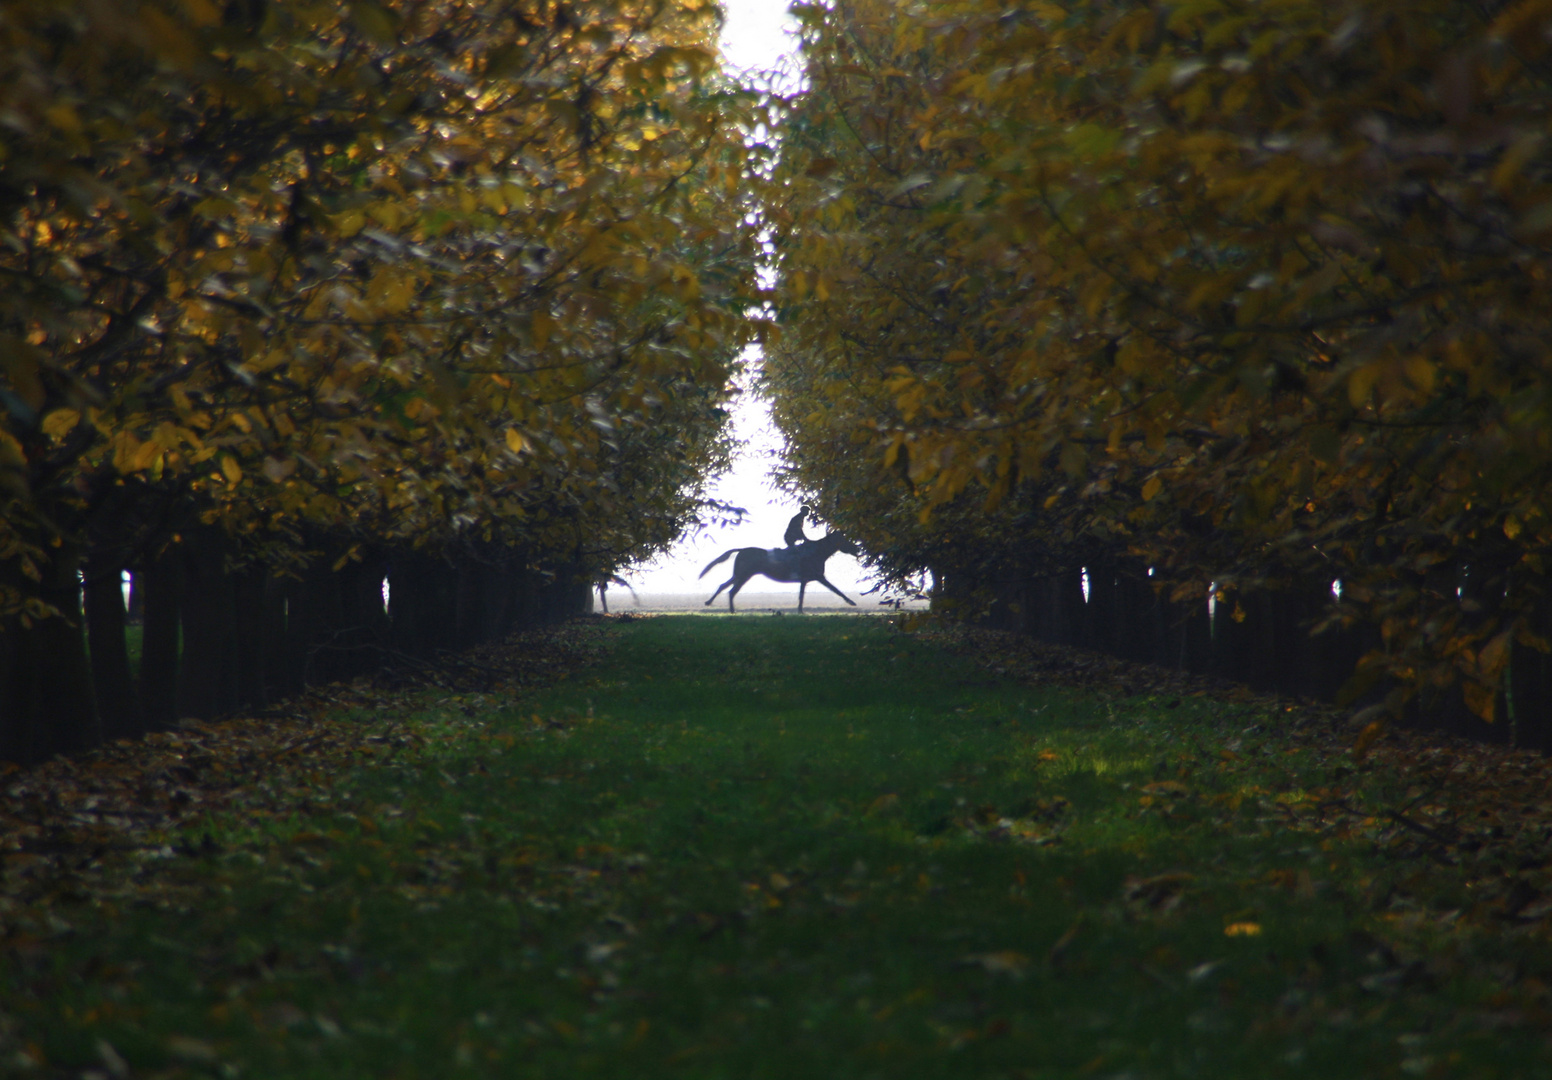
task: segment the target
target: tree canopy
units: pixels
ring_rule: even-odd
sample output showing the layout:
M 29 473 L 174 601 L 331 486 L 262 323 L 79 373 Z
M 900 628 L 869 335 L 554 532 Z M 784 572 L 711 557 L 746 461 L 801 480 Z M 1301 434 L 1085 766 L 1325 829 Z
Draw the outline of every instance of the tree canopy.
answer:
M 1513 644 L 1546 650 L 1545 548 L 1552 536 L 1546 292 L 1552 219 L 1546 96 L 1552 3 L 1188 0 L 1176 3 L 857 0 L 801 7 L 808 92 L 792 102 L 781 172 L 767 199 L 780 253 L 784 337 L 767 377 L 793 457 L 792 479 L 901 574 L 932 564 L 926 553 L 964 547 L 1050 565 L 1077 560 L 1098 541 L 1141 559 L 1183 599 L 1305 582 L 1341 582 L 1327 618 L 1380 629 L 1367 671 L 1396 680 L 1391 705 L 1460 683 L 1476 713 L 1490 719 Z
M 158 544 L 183 521 L 215 522 L 278 559 L 294 557 L 299 530 L 428 545 L 473 536 L 553 551 L 587 546 L 614 561 L 663 546 L 696 511 L 699 477 L 726 455 L 722 408 L 735 355 L 753 331 L 745 316 L 753 243 L 741 209 L 740 95 L 716 74 L 712 3 L 494 3 L 483 0 L 324 3 L 188 0 L 115 4 L 22 1 L 1 12 L 0 268 L 8 278 L 0 318 L 5 549 L 13 608 L 56 548 L 99 528 L 129 529 L 136 544 Z
M 658 550 L 712 512 L 703 481 L 728 458 L 727 405 L 741 350 L 760 330 L 749 316 L 757 242 L 742 181 L 753 97 L 719 73 L 714 43 L 721 16 L 711 0 L 21 0 L 0 7 L 0 561 L 0 756 L 29 761 L 186 716 L 211 716 L 369 668 L 383 649 L 426 655 L 574 611 L 591 581 Z M 145 658 L 130 672 L 119 578 L 130 568 L 145 608 Z M 382 610 L 385 578 L 398 596 L 393 613 Z

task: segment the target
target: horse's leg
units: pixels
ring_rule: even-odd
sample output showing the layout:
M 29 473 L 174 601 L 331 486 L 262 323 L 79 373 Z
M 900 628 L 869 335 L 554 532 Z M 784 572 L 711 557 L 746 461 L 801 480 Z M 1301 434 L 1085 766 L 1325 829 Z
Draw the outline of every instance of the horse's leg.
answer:
M 815 579 L 840 597 L 852 606 L 856 606 L 855 602 L 848 597 L 840 590 L 821 575 Z
M 800 591 L 798 609 L 798 613 L 802 613 L 807 581 L 800 581 Z
M 731 577 L 719 587 L 705 603 L 705 606 L 710 606 L 717 598 L 723 590 L 734 584 L 736 577 Z
M 607 599 L 607 587 L 602 585 L 599 589 L 599 596 L 603 614 L 608 614 Z
M 737 593 L 747 582 L 754 574 L 746 574 L 739 576 L 735 566 L 735 581 L 732 589 L 729 593 L 729 607 L 730 613 L 735 613 L 734 602 L 734 598 Z

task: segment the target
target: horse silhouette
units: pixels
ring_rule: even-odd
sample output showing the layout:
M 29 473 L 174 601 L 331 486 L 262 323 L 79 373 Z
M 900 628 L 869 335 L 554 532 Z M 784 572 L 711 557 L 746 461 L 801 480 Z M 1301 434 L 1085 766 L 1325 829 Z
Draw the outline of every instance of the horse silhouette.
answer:
M 705 603 L 706 607 L 714 602 L 724 589 L 733 586 L 728 594 L 730 612 L 734 611 L 734 597 L 751 577 L 762 574 L 774 581 L 800 584 L 798 611 L 802 611 L 807 582 L 817 581 L 854 607 L 854 602 L 824 577 L 824 563 L 838 551 L 853 555 L 859 554 L 859 549 L 839 534 L 831 533 L 824 537 L 785 548 L 769 549 L 750 547 L 731 549 L 709 563 L 698 577 L 703 577 L 713 568 L 736 554 L 732 577 L 722 584 Z

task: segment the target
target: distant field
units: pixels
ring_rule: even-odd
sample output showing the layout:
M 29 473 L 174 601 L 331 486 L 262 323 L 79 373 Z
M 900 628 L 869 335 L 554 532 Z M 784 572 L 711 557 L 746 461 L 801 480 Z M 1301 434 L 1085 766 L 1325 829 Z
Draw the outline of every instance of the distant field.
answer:
M 727 610 L 726 592 L 716 602 L 710 609 L 704 604 L 716 585 L 712 585 L 698 593 L 661 593 L 640 591 L 634 603 L 629 592 L 619 587 L 610 588 L 608 595 L 608 605 L 611 613 L 634 611 L 671 612 L 715 611 L 725 614 Z M 798 595 L 795 588 L 790 591 L 756 591 L 746 589 L 738 594 L 734 604 L 738 613 L 796 612 Z M 814 609 L 852 611 L 859 614 L 875 614 L 892 610 L 879 604 L 876 597 L 848 593 L 856 602 L 856 608 L 849 608 L 841 599 L 820 586 L 810 586 L 804 600 L 804 611 Z M 924 600 L 905 605 L 909 610 L 925 609 L 928 605 Z

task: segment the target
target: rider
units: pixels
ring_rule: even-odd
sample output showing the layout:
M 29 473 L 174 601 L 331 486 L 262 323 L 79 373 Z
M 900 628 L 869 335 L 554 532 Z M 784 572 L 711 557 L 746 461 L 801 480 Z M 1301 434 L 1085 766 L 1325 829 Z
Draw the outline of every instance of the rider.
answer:
M 798 544 L 808 542 L 803 530 L 805 516 L 812 512 L 811 506 L 805 503 L 801 505 L 799 512 L 790 520 L 784 535 L 784 542 L 788 547 Z

